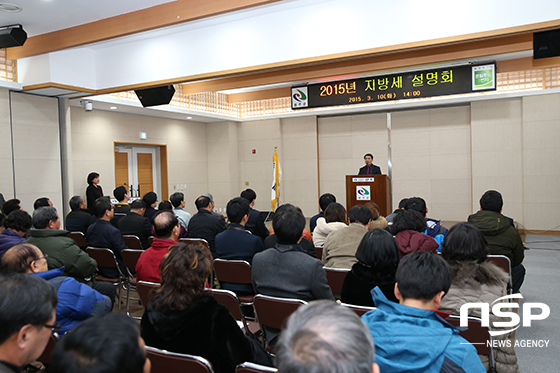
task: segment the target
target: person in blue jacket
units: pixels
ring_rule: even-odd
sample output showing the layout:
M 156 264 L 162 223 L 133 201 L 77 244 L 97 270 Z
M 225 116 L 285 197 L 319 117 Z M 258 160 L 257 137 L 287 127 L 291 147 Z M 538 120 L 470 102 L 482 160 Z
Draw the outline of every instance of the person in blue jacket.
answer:
M 389 302 L 378 287 L 372 290 L 372 296 L 377 308 L 365 314 L 362 319 L 369 328 L 374 340 L 376 353 L 376 362 L 383 373 L 401 372 L 416 373 L 482 373 L 486 371 L 479 358 L 476 349 L 459 335 L 459 331 L 445 320 L 449 314 L 437 311 L 443 297 L 449 289 L 452 281 L 452 270 L 442 257 L 429 252 L 414 252 L 404 257 L 399 264 L 396 275 L 395 295 L 400 303 Z
M 2 274 L 17 273 L 25 273 L 45 279 L 54 287 L 57 292 L 58 298 L 58 303 L 56 307 L 56 315 L 57 323 L 62 324 L 58 334 L 62 335 L 83 321 L 91 316 L 103 314 L 111 312 L 112 307 L 111 300 L 85 284 L 80 283 L 71 277 L 62 276 L 64 271 L 64 267 L 56 269 L 48 270 L 46 257 L 36 246 L 27 243 L 23 243 L 14 246 L 5 253 L 2 259 Z

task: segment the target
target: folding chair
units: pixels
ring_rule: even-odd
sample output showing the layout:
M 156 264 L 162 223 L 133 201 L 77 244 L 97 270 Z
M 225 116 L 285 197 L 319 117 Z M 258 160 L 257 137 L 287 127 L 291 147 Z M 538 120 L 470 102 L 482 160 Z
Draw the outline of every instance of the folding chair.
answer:
M 503 270 L 509 275 L 508 294 L 512 294 L 513 289 L 512 280 L 512 272 L 510 259 L 507 256 L 503 255 L 488 255 L 486 261 L 494 264 Z
M 351 270 L 347 269 L 344 269 L 327 267 L 323 267 L 326 273 L 327 281 L 330 287 L 335 298 L 339 299 L 341 293 L 344 280 L 347 274 Z
M 205 239 L 199 238 L 180 238 L 179 241 L 180 242 L 186 243 L 191 242 L 200 242 L 204 244 L 207 248 L 209 248 L 208 243 Z
M 160 283 L 142 281 L 138 281 L 136 285 L 137 291 L 139 295 L 141 302 L 144 307 L 147 307 L 148 304 L 153 295 L 153 290 L 159 287 Z
M 252 279 L 251 266 L 247 261 L 241 260 L 234 260 L 214 259 L 214 269 L 218 281 L 239 284 L 252 284 Z M 239 299 L 242 305 L 252 305 L 254 295 L 239 295 Z
M 372 310 L 374 310 L 377 308 L 375 307 L 371 307 L 355 305 L 345 303 L 341 303 L 341 305 L 349 308 L 355 312 L 359 317 L 363 316 L 364 314 Z
M 238 373 L 274 373 L 278 371 L 276 368 L 270 367 L 265 366 L 249 362 L 245 362 L 236 366 L 235 372 Z
M 253 321 L 248 321 L 243 314 L 241 308 L 241 303 L 237 295 L 232 291 L 221 289 L 207 289 L 206 291 L 217 300 L 217 301 L 228 309 L 236 321 L 242 321 L 245 331 L 253 335 L 258 337 L 260 333 L 260 328 L 258 323 Z
M 168 351 L 146 346 L 147 354 L 152 366 L 151 371 L 153 373 L 183 372 L 196 373 L 215 373 L 211 363 L 206 359 L 199 356 L 169 352 Z
M 302 305 L 307 304 L 307 302 L 302 300 L 296 299 L 283 298 L 268 296 L 260 294 L 254 296 L 253 305 L 257 320 L 260 326 L 264 338 L 268 346 L 268 341 L 266 341 L 266 334 L 263 327 L 267 327 L 277 329 L 283 329 L 285 325 L 287 318 Z M 270 347 L 267 349 L 274 354 L 274 349 Z
M 445 319 L 452 325 L 460 329 L 460 335 L 475 347 L 479 355 L 489 355 L 489 372 L 495 372 L 495 362 L 494 351 L 492 345 L 492 336 L 488 333 L 492 328 L 482 326 L 482 322 L 480 318 L 472 317 L 468 317 L 468 329 L 464 330 L 461 330 L 460 325 L 460 317 L 452 315 Z
M 123 260 L 128 272 L 128 277 L 127 277 L 125 286 L 127 291 L 126 296 L 126 312 L 129 317 L 131 317 L 129 310 L 129 299 L 141 300 L 137 298 L 130 298 L 130 289 L 132 286 L 135 290 L 137 283 L 137 277 L 132 275 L 130 269 L 135 269 L 137 262 L 144 250 L 138 249 L 124 249 L 121 253 Z M 132 317 L 136 319 L 141 319 L 138 317 Z
M 322 260 L 323 247 L 315 247 L 315 254 L 317 259 Z
M 95 277 L 96 280 L 102 282 L 108 282 L 113 284 L 118 287 L 117 295 L 118 299 L 118 307 L 119 313 L 121 308 L 121 290 L 123 283 L 123 278 L 127 278 L 121 271 L 116 258 L 114 254 L 110 249 L 106 248 L 101 248 L 87 247 L 86 251 L 90 257 L 96 260 L 98 267 L 116 268 L 118 270 L 119 276 L 118 278 L 110 278 L 97 274 Z
M 88 244 L 84 234 L 83 233 L 78 231 L 79 232 L 68 232 L 66 236 L 73 239 L 79 247 L 83 250 L 88 247 Z
M 134 235 L 123 235 L 124 240 L 126 245 L 129 249 L 144 250 L 144 249 L 140 240 L 138 236 Z
M 151 248 L 154 238 L 154 236 L 149 236 L 148 239 L 148 243 Z

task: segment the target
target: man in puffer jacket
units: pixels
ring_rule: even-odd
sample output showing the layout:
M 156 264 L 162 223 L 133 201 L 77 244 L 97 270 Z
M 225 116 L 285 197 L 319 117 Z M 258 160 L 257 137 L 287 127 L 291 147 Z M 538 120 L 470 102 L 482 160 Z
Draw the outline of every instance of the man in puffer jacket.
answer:
M 489 190 L 483 194 L 480 200 L 480 211 L 468 217 L 468 222 L 477 227 L 485 237 L 492 255 L 502 255 L 506 256 L 510 259 L 512 271 L 513 293 L 518 293 L 523 282 L 526 272 L 525 268 L 522 264 L 524 257 L 524 246 L 518 231 L 512 226 L 507 218 L 501 214 L 503 205 L 503 200 L 501 194 L 494 190 Z
M 0 258 L 8 249 L 17 244 L 25 242 L 25 234 L 28 232 L 32 225 L 32 218 L 28 213 L 22 210 L 15 210 L 10 213 L 3 223 L 4 229 L 0 235 Z
M 111 312 L 112 306 L 111 300 L 107 297 L 94 290 L 90 287 L 75 280 L 74 278 L 62 276 L 64 272 L 64 268 L 48 270 L 46 259 L 42 252 L 34 245 L 26 243 L 22 243 L 11 248 L 4 254 L 2 264 L 2 274 L 17 273 L 25 273 L 43 278 L 49 282 L 56 289 L 58 297 L 58 303 L 56 307 L 56 321 L 62 326 L 58 333 L 61 335 L 91 316 L 98 315 Z

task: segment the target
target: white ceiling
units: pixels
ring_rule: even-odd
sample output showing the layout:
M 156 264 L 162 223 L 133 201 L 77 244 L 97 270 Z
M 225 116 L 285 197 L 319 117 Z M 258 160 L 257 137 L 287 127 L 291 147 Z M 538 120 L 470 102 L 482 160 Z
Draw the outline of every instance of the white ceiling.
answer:
M 94 0 L 90 1 L 80 0 L 0 0 L 0 3 L 7 3 L 17 5 L 23 9 L 18 13 L 7 13 L 0 10 L 0 26 L 14 24 L 22 24 L 29 37 L 92 22 L 174 1 L 176 0 Z

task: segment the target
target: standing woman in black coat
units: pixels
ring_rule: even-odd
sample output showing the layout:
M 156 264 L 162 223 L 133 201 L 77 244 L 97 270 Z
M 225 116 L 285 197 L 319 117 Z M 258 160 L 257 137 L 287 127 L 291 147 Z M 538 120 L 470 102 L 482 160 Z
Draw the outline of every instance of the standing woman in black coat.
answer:
M 87 178 L 88 186 L 86 190 L 87 207 L 90 213 L 94 214 L 93 207 L 95 200 L 103 196 L 103 191 L 99 183 L 99 174 L 95 172 L 91 172 Z

